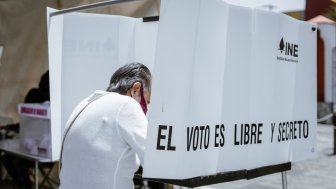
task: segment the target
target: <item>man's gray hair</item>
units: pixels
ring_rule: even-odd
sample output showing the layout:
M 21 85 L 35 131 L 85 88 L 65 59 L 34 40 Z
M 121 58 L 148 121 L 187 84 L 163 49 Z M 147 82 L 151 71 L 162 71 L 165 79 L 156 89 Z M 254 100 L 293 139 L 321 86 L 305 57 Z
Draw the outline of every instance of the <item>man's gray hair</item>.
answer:
M 145 88 L 150 92 L 151 88 L 151 74 L 149 69 L 144 65 L 140 63 L 134 62 L 135 63 L 130 63 L 123 66 L 119 68 L 119 69 L 115 71 L 110 80 L 110 83 L 108 89 L 107 87 L 107 91 L 112 92 L 117 92 L 117 93 L 125 95 L 126 94 L 128 90 L 130 90 L 135 82 L 140 82 L 143 86 Z

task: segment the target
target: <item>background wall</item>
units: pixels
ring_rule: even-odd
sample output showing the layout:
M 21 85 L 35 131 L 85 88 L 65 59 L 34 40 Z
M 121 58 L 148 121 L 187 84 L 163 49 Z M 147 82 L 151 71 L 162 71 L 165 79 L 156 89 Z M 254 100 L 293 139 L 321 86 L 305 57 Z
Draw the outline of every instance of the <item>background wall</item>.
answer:
M 23 102 L 25 95 L 31 87 L 37 87 L 40 77 L 48 68 L 48 54 L 47 37 L 46 14 L 46 7 L 50 7 L 58 9 L 63 9 L 85 4 L 100 2 L 99 0 L 8 0 L 0 0 L 0 44 L 4 46 L 4 51 L 1 59 L 0 72 L 0 125 L 10 121 L 18 121 L 17 108 L 17 104 Z M 159 10 L 160 0 L 142 0 L 137 1 L 88 10 L 84 12 L 119 15 L 134 17 L 140 17 L 155 16 L 159 15 Z
M 306 0 L 306 5 L 305 20 L 309 20 L 319 15 L 327 9 L 332 3 L 332 1 L 330 0 Z

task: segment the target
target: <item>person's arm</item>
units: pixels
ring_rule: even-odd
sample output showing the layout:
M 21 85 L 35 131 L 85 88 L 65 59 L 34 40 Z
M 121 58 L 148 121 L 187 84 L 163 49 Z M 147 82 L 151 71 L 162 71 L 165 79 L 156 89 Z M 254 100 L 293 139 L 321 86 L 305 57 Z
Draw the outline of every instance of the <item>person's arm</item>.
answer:
M 140 160 L 141 165 L 143 165 L 144 159 L 145 144 L 146 142 L 147 129 L 148 121 L 139 104 L 134 100 L 134 101 L 126 103 L 124 106 L 120 111 L 118 118 L 118 131 L 121 137 L 131 146 L 138 156 Z

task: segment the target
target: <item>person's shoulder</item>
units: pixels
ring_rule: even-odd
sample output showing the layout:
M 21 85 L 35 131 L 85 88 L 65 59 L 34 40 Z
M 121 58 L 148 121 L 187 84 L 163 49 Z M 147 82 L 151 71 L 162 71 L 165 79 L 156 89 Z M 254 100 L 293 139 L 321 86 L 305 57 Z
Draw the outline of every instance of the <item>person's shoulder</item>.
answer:
M 105 104 L 105 105 L 109 105 L 113 104 L 115 106 L 123 106 L 129 104 L 136 104 L 137 102 L 136 100 L 129 96 L 120 94 L 115 92 L 109 92 L 96 90 L 92 95 L 91 93 L 90 97 L 86 100 L 91 101 L 97 99 L 101 97 L 102 97 L 102 102 L 106 103 Z
M 108 99 L 115 101 L 117 101 L 121 103 L 134 103 L 134 101 L 136 102 L 132 97 L 125 95 L 120 94 L 115 92 L 104 92 L 99 94 L 106 95 Z
M 39 94 L 39 89 L 37 88 L 31 88 L 27 93 L 26 97 L 27 96 Z
M 122 108 L 121 110 L 125 112 L 123 113 L 130 114 L 143 114 L 143 112 L 139 103 L 140 102 L 138 102 L 133 98 L 129 96 L 125 95 L 121 95 L 121 100 L 122 98 L 121 104 Z
M 121 109 L 129 109 L 136 110 L 136 111 L 140 108 L 141 108 L 139 103 L 133 98 L 129 96 L 120 94 L 118 93 L 112 92 L 108 92 L 108 94 L 106 100 L 115 105 L 120 107 L 124 107 Z
M 25 97 L 24 102 L 27 103 L 42 103 L 46 101 L 49 101 L 49 97 L 48 95 L 43 93 L 42 91 L 37 88 L 33 88 L 29 90 Z

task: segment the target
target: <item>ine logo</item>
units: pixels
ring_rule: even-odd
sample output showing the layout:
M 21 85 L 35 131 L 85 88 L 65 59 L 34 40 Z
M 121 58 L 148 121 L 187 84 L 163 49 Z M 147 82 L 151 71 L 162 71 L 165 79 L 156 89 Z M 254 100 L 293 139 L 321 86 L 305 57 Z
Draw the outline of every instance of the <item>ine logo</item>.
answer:
M 291 43 L 287 42 L 284 42 L 284 40 L 282 36 L 280 43 L 279 44 L 279 49 L 278 49 L 281 53 L 281 54 L 285 53 L 284 54 L 289 56 L 296 57 L 297 59 L 298 55 L 298 45 L 296 44 Z

